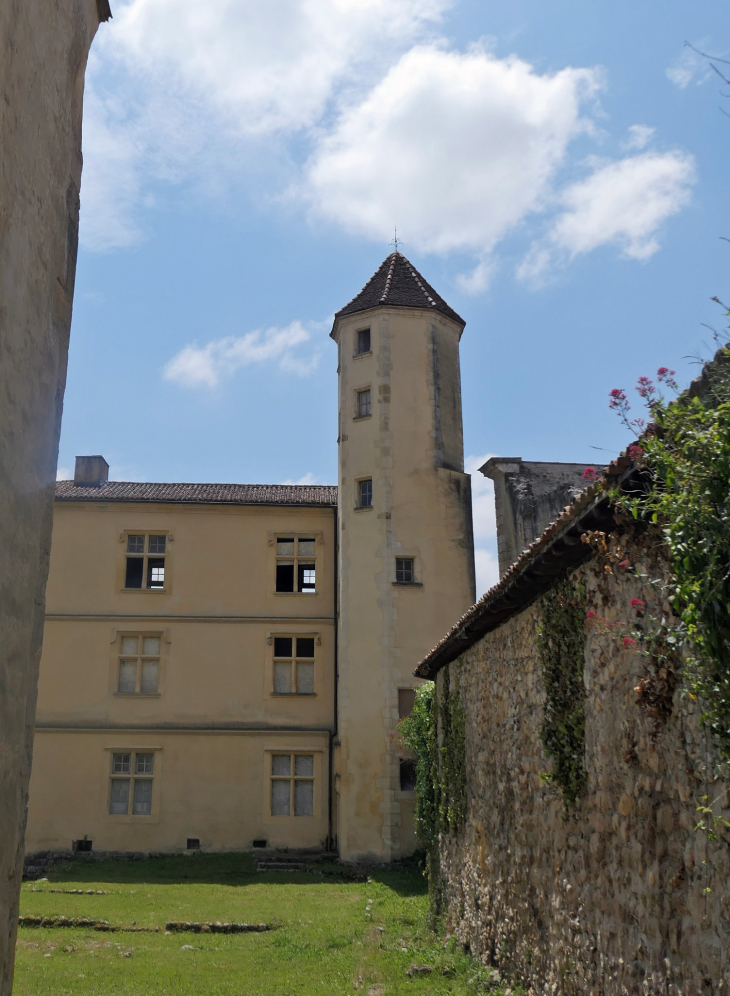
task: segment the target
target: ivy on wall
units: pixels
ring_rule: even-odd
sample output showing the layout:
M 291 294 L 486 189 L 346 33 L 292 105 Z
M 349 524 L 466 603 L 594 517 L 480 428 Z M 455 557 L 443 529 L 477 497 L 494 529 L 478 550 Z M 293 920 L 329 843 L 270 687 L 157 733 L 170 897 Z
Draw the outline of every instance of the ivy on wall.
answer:
M 466 765 L 466 721 L 460 691 L 458 673 L 452 691 L 451 684 L 451 665 L 443 669 L 443 688 L 439 711 L 440 753 L 439 789 L 439 829 L 446 834 L 456 835 L 463 825 L 467 807 Z
M 586 604 L 585 589 L 567 576 L 553 585 L 542 599 L 537 645 L 546 695 L 545 711 L 541 735 L 546 753 L 552 762 L 552 769 L 548 776 L 549 780 L 558 785 L 567 806 L 572 806 L 580 795 L 586 779 L 584 755 L 585 749 L 585 710 L 584 659 Z

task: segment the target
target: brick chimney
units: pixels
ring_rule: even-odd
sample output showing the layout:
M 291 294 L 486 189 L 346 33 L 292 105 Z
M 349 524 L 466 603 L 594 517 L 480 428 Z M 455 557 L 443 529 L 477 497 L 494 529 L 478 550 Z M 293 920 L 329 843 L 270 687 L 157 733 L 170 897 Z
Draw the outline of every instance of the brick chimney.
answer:
M 100 486 L 108 481 L 109 466 L 106 460 L 100 455 L 92 456 L 77 456 L 75 461 L 74 484 L 78 485 L 93 486 Z

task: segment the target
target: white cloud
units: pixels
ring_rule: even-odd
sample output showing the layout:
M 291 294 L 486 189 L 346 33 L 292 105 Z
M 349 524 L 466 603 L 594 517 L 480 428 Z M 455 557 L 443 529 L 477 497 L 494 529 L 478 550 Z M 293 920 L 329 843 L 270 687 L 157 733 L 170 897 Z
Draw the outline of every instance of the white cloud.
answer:
M 666 77 L 680 89 L 684 89 L 694 81 L 699 86 L 713 75 L 709 60 L 701 55 L 695 49 L 706 51 L 712 47 L 712 42 L 707 38 L 703 38 L 692 48 L 686 42 L 681 53 L 666 70 Z
M 659 249 L 658 232 L 663 222 L 689 203 L 690 189 L 695 180 L 694 160 L 690 155 L 676 151 L 664 153 L 648 152 L 598 166 L 589 177 L 570 186 L 561 195 L 560 200 L 564 209 L 552 223 L 546 239 L 534 244 L 517 272 L 521 278 L 539 282 L 551 268 L 604 245 L 617 245 L 626 258 L 645 261 Z
M 491 257 L 490 259 L 483 259 L 478 262 L 471 272 L 457 275 L 456 282 L 460 289 L 465 293 L 472 295 L 478 295 L 486 291 L 489 287 L 496 271 L 496 261 Z
M 281 483 L 285 485 L 312 485 L 320 483 L 312 472 L 309 472 L 296 480 L 290 479 L 285 480 Z
M 58 467 L 57 469 L 56 480 L 59 481 L 71 480 L 73 476 L 72 472 L 68 468 L 64 467 Z
M 267 136 L 266 170 L 286 169 L 287 151 L 272 147 L 272 136 L 320 126 L 336 94 L 371 85 L 406 47 L 429 33 L 452 0 L 267 0 L 266 4 L 228 0 L 116 0 L 113 19 L 97 37 L 87 73 L 84 124 L 84 211 L 81 236 L 87 248 L 102 250 L 130 245 L 144 236 L 136 215 L 152 179 L 194 179 L 209 191 L 231 180 L 227 173 L 240 174 L 248 160 L 264 156 L 259 140 Z
M 226 337 L 214 340 L 202 347 L 194 343 L 186 346 L 167 362 L 163 370 L 163 379 L 191 388 L 215 388 L 224 380 L 230 378 L 237 370 L 256 363 L 275 362 L 282 370 L 304 376 L 312 372 L 319 361 L 319 354 L 304 354 L 296 348 L 310 340 L 310 332 L 297 320 L 286 327 L 256 330 L 239 337 Z
M 540 208 L 549 192 L 550 184 L 571 140 L 588 126 L 579 113 L 583 101 L 597 91 L 599 80 L 596 70 L 567 68 L 552 75 L 538 75 L 529 64 L 515 57 L 499 59 L 477 48 L 463 55 L 433 46 L 419 46 L 406 53 L 366 97 L 343 112 L 332 131 L 322 139 L 307 168 L 307 189 L 314 213 L 370 238 L 381 238 L 397 223 L 409 244 L 421 250 L 444 253 L 465 248 L 485 254 L 530 212 Z M 478 284 L 486 271 L 477 273 Z
M 472 505 L 474 536 L 477 591 L 477 599 L 499 580 L 496 531 L 496 519 L 493 481 L 479 473 L 479 468 L 494 454 L 487 454 L 482 456 L 470 456 L 465 459 L 465 471 L 471 475 L 472 489 Z
M 622 147 L 627 150 L 642 150 L 648 145 L 655 133 L 655 128 L 644 125 L 635 124 L 629 127 L 628 132 L 628 138 L 622 143 Z

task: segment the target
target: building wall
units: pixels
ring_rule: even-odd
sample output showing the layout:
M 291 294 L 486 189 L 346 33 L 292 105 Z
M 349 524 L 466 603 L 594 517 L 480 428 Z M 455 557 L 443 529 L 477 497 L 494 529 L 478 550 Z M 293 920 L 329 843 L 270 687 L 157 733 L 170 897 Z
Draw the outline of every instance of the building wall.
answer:
M 518 458 L 493 457 L 479 470 L 494 481 L 500 577 L 559 515 L 588 484 L 582 477 L 587 465 L 582 464 L 550 462 L 528 462 Z
M 42 638 L 44 602 L 50 544 L 53 495 L 74 287 L 81 174 L 81 120 L 86 57 L 99 22 L 96 0 L 68 0 L 56 5 L 34 0 L 4 0 L 0 7 L 0 236 L 0 558 L 4 568 L 0 580 L 0 908 L 0 995 L 8 996 L 11 988 L 37 681 Z
M 634 613 L 629 600 L 637 596 L 647 601 L 647 615 L 660 616 L 669 610 L 631 575 L 613 577 L 599 560 L 577 570 L 576 579 L 585 581 L 589 607 L 598 613 L 598 623 L 587 629 L 585 659 L 587 785 L 583 796 L 566 818 L 559 792 L 540 776 L 551 769 L 540 739 L 546 697 L 535 645 L 541 607 L 539 601 L 484 637 L 451 666 L 451 689 L 458 675 L 466 719 L 468 810 L 465 826 L 457 839 L 441 838 L 441 859 L 450 931 L 482 961 L 499 967 L 537 993 L 664 994 L 724 993 L 730 981 L 729 853 L 724 829 L 715 844 L 695 828 L 704 795 L 717 800 L 715 815 L 730 818 L 727 781 L 713 781 L 716 758 L 700 725 L 698 706 L 677 687 L 669 720 L 655 722 L 640 704 L 636 689 L 646 673 L 647 658 L 623 646 Z M 661 577 L 661 565 L 626 545 L 638 571 Z
M 249 848 L 254 837 L 266 837 L 272 846 L 307 847 L 323 845 L 329 833 L 329 739 L 334 726 L 334 516 L 332 508 L 57 502 L 48 589 L 47 622 L 39 688 L 35 756 L 31 781 L 27 851 L 71 847 L 72 841 L 87 834 L 97 850 L 184 850 L 188 837 L 199 837 L 203 849 Z M 271 752 L 312 752 L 315 760 L 315 808 L 313 817 L 272 817 L 270 810 Z M 110 767 L 113 750 L 142 751 L 154 748 L 153 816 L 109 816 Z M 274 638 L 279 634 L 314 638 L 314 694 L 275 695 L 273 672 Z M 124 590 L 127 534 L 149 531 L 167 535 L 165 590 Z M 121 638 L 135 634 L 160 638 L 159 694 L 119 694 Z M 316 595 L 275 592 L 276 537 L 315 537 Z
M 339 380 L 339 743 L 335 767 L 339 809 L 338 842 L 343 858 L 389 860 L 414 851 L 413 792 L 400 790 L 399 755 L 390 738 L 398 720 L 398 689 L 416 687 L 412 669 L 448 627 L 474 600 L 474 580 L 470 478 L 464 474 L 458 351 L 461 327 L 432 311 L 381 307 L 338 320 L 333 335 L 338 344 Z M 395 585 L 395 557 L 414 558 L 417 585 Z M 372 508 L 357 508 L 357 484 L 362 478 L 373 478 Z M 361 419 L 356 417 L 356 393 L 366 388 L 371 390 L 372 415 Z M 355 356 L 355 333 L 371 328 L 371 352 Z

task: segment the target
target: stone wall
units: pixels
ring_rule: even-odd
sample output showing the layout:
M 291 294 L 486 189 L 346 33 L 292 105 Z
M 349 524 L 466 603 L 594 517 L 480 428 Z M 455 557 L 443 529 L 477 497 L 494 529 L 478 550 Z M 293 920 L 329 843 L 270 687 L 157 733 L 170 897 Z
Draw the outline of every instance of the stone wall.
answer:
M 39 660 L 42 640 L 45 592 L 51 534 L 53 490 L 65 379 L 75 273 L 81 169 L 81 124 L 84 75 L 88 50 L 100 20 L 109 11 L 105 0 L 69 0 L 51 4 L 37 0 L 4 0 L 0 5 L 0 222 L 0 534 L 0 898 L 0 996 L 9 996 L 11 987 Z
M 727 782 L 711 780 L 717 761 L 701 727 L 696 704 L 669 680 L 663 687 L 672 713 L 666 719 L 637 693 L 648 659 L 623 643 L 637 615 L 629 602 L 634 596 L 647 601 L 647 614 L 661 615 L 669 606 L 647 596 L 646 585 L 597 556 L 573 574 L 586 585 L 588 609 L 598 613 L 585 625 L 586 786 L 584 794 L 567 817 L 559 789 L 540 777 L 551 768 L 540 739 L 546 696 L 536 646 L 542 603 L 528 607 L 480 640 L 450 666 L 452 693 L 457 675 L 466 716 L 468 815 L 457 839 L 441 839 L 441 859 L 448 928 L 476 957 L 541 993 L 696 995 L 700 993 L 726 993 L 730 984 L 730 836 L 720 827 L 714 844 L 696 826 L 702 797 L 719 798 L 715 813 L 730 818 Z M 661 574 L 661 565 L 641 563 L 642 550 L 629 551 L 654 578 Z

